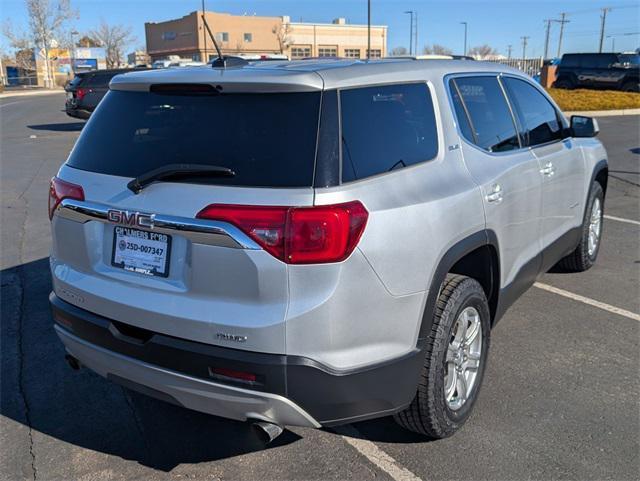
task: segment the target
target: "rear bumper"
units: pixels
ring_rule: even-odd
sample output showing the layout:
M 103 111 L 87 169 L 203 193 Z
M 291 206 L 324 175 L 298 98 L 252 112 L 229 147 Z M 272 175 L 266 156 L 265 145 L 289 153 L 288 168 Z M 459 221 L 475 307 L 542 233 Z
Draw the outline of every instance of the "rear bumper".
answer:
M 81 109 L 76 107 L 72 107 L 67 105 L 65 109 L 66 113 L 71 117 L 86 120 L 90 118 L 91 114 L 91 112 L 87 110 Z
M 195 410 L 231 419 L 240 420 L 255 419 L 283 425 L 292 425 L 312 427 L 320 427 L 319 423 L 291 401 L 281 396 L 268 393 L 262 393 L 206 381 L 164 369 L 107 350 L 82 340 L 59 326 L 55 326 L 55 330 L 69 353 L 78 359 L 81 363 L 102 376 L 145 394 Z
M 414 397 L 422 364 L 422 353 L 417 348 L 401 358 L 355 370 L 337 371 L 305 357 L 258 353 L 209 345 L 140 329 L 128 330 L 127 326 L 81 309 L 61 300 L 52 292 L 50 299 L 57 333 L 70 353 L 84 364 L 101 375 L 139 391 L 196 410 L 237 420 L 259 419 L 283 425 L 328 426 L 388 415 L 405 408 Z M 256 381 L 249 384 L 229 378 L 222 379 L 211 374 L 211 368 L 221 368 L 255 374 Z

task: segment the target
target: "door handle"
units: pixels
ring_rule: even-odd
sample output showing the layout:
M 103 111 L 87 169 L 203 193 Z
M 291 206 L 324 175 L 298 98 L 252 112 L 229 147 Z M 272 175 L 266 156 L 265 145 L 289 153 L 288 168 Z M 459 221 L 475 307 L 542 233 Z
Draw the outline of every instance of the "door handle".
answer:
M 553 176 L 555 172 L 555 169 L 552 162 L 547 162 L 544 166 L 544 167 L 540 169 L 540 173 L 548 177 Z
M 486 198 L 487 202 L 492 203 L 501 203 L 503 199 L 503 193 L 500 184 L 494 184 L 491 189 L 491 192 L 487 194 L 485 198 Z

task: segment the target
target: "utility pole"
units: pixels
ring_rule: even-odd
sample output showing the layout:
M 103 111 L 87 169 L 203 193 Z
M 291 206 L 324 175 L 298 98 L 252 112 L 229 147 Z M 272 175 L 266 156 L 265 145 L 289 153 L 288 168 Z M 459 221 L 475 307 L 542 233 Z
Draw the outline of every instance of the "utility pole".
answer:
M 521 38 L 523 42 L 522 58 L 523 62 L 526 58 L 526 49 L 528 41 L 528 39 L 531 37 L 529 36 L 523 36 Z
M 368 17 L 367 26 L 367 59 L 370 59 L 371 47 L 371 0 L 368 0 L 368 4 L 367 19 Z
M 461 22 L 459 23 L 464 25 L 464 50 L 463 55 L 467 56 L 467 40 L 468 24 L 465 20 L 464 22 Z
M 557 21 L 560 25 L 560 29 L 558 46 L 557 57 L 560 58 L 561 54 L 562 39 L 563 37 L 564 25 L 570 21 L 565 19 L 565 18 L 567 14 L 563 12 L 563 13 L 559 14 L 561 15 L 561 19 Z
M 512 46 L 510 43 L 508 46 L 508 60 L 510 60 L 512 55 Z
M 549 45 L 550 33 L 551 24 L 553 20 L 551 19 L 547 19 L 546 21 L 547 23 L 545 41 L 544 56 L 542 57 L 546 60 L 548 56 L 548 49 Z
M 611 8 L 606 7 L 601 9 L 602 10 L 601 19 L 601 28 L 600 32 L 599 49 L 599 53 L 602 53 L 604 39 L 605 27 L 606 17 L 608 12 L 611 11 Z

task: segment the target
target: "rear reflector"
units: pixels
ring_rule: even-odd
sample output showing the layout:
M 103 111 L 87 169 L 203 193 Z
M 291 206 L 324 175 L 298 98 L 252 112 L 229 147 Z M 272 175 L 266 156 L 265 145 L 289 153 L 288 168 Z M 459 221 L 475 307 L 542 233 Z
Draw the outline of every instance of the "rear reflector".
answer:
M 309 207 L 253 206 L 217 204 L 208 205 L 198 213 L 197 218 L 229 222 L 239 228 L 275 257 L 289 264 L 302 264 L 340 262 L 348 257 L 354 250 L 364 230 L 368 217 L 368 212 L 358 200 L 342 204 Z
M 63 199 L 69 198 L 82 201 L 84 200 L 84 195 L 83 188 L 79 185 L 70 183 L 62 180 L 56 177 L 53 177 L 50 182 L 48 206 L 50 221 L 52 218 L 55 210 Z
M 221 368 L 209 367 L 209 373 L 211 377 L 229 378 L 250 383 L 255 383 L 257 379 L 255 374 L 247 372 L 232 370 L 233 369 Z

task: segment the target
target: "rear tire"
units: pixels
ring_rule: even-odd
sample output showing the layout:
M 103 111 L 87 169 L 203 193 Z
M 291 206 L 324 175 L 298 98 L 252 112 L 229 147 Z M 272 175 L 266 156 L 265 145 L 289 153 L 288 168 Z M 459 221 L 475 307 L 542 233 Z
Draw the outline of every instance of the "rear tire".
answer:
M 571 89 L 575 88 L 575 85 L 573 81 L 569 78 L 564 77 L 566 78 L 561 78 L 555 81 L 553 86 L 554 88 L 565 89 Z
M 476 280 L 461 275 L 448 275 L 443 283 L 436 305 L 432 327 L 426 342 L 424 362 L 416 394 L 410 406 L 394 416 L 396 422 L 405 428 L 433 439 L 440 439 L 450 436 L 460 429 L 470 415 L 479 391 L 486 365 L 490 334 L 490 314 L 487 300 L 483 289 Z
M 573 272 L 583 272 L 591 268 L 594 264 L 597 258 L 601 242 L 602 234 L 602 223 L 604 200 L 604 193 L 602 187 L 598 182 L 594 182 L 591 187 L 588 199 L 582 226 L 582 231 L 579 245 L 572 253 L 559 261 L 558 266 L 566 271 Z
M 640 83 L 636 81 L 626 81 L 622 86 L 621 90 L 625 92 L 640 92 Z

